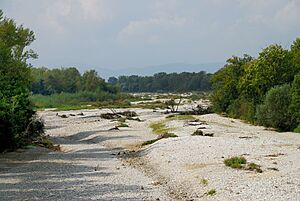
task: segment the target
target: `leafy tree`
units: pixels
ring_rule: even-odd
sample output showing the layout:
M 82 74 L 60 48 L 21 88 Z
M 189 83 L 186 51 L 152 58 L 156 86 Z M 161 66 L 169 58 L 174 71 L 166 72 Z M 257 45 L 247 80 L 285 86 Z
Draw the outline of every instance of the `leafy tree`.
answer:
M 245 65 L 249 63 L 252 59 L 253 58 L 247 55 L 243 55 L 245 56 L 242 58 L 234 56 L 231 58 L 227 60 L 227 64 L 224 67 L 214 74 L 211 80 L 213 89 L 212 100 L 215 110 L 221 112 L 227 112 L 227 111 L 229 107 L 239 96 L 240 95 L 237 87 L 239 82 L 239 81 L 244 74 Z
M 115 77 L 109 77 L 108 82 L 108 83 L 112 85 L 116 85 L 118 83 L 118 79 Z
M 81 80 L 81 90 L 84 91 L 101 91 L 105 89 L 106 89 L 105 81 L 99 77 L 96 71 L 94 70 L 89 70 L 84 73 Z
M 30 45 L 34 40 L 34 35 L 32 31 L 22 26 L 17 26 L 15 22 L 12 19 L 4 18 L 2 10 L 0 13 L 0 151 L 7 149 L 13 149 L 29 142 L 32 137 L 33 132 L 29 129 L 35 120 L 34 112 L 31 107 L 31 104 L 28 98 L 30 85 L 31 81 L 30 76 L 30 70 L 29 65 L 25 62 L 30 58 L 36 58 L 38 55 L 31 50 L 26 50 L 26 47 Z M 42 133 L 42 129 L 39 131 L 35 131 L 39 134 Z
M 298 73 L 300 70 L 300 38 L 297 38 L 293 43 L 291 47 L 291 52 L 293 61 L 293 65 L 294 65 Z
M 244 75 L 240 80 L 239 85 L 239 89 L 240 93 L 248 99 L 252 100 L 256 103 L 260 103 L 268 90 L 277 85 L 281 85 L 287 83 L 292 83 L 295 72 L 295 69 L 291 62 L 291 57 L 288 50 L 283 49 L 280 45 L 271 45 L 263 50 L 259 55 L 259 57 L 251 62 L 245 66 L 245 71 Z

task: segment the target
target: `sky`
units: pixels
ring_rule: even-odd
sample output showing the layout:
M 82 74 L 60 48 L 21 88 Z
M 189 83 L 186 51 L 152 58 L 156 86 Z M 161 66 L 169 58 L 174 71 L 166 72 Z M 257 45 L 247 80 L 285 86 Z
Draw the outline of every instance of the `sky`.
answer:
M 4 11 L 4 15 L 15 20 L 18 24 L 22 24 L 35 32 L 36 40 L 30 47 L 39 54 L 39 59 L 29 62 L 34 66 L 58 67 L 76 66 L 82 71 L 88 69 L 116 69 L 133 67 L 137 68 L 141 67 L 173 63 L 181 63 L 196 64 L 220 62 L 224 62 L 233 55 L 241 56 L 245 53 L 255 56 L 268 45 L 276 43 L 288 48 L 295 39 L 300 36 L 300 0 L 0 0 L 0 8 Z

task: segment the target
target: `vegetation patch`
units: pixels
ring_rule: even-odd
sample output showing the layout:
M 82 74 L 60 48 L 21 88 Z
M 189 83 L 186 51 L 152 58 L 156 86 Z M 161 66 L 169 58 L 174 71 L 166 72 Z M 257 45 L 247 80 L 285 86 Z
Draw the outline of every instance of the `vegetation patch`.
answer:
M 224 160 L 224 163 L 225 165 L 235 169 L 242 169 L 246 170 L 253 171 L 260 173 L 262 173 L 263 172 L 260 165 L 258 165 L 254 163 L 247 163 L 247 161 L 244 157 L 240 156 L 235 156 L 237 157 L 234 157 Z
M 216 190 L 214 189 L 210 189 L 212 190 L 209 190 L 206 194 L 210 196 L 212 196 L 216 194 Z
M 262 173 L 263 172 L 261 168 L 259 167 L 262 167 L 254 163 L 250 163 L 246 165 L 248 166 L 245 167 L 245 170 L 255 171 L 259 173 Z
M 118 128 L 123 127 L 129 127 L 127 124 L 123 123 L 122 123 L 117 126 Z
M 44 95 L 38 94 L 30 96 L 30 100 L 34 103 L 36 109 L 55 108 L 58 110 L 77 110 L 82 109 L 105 108 L 130 108 L 131 106 L 130 102 L 125 99 L 130 95 L 122 94 L 113 94 L 106 92 L 94 92 L 82 91 L 84 92 L 68 93 L 57 93 L 49 95 Z
M 142 143 L 142 146 L 149 145 L 154 143 L 158 141 L 159 140 L 167 138 L 179 137 L 178 136 L 172 133 L 167 133 L 167 132 L 165 133 L 160 135 L 155 139 L 149 140 Z
M 171 120 L 195 120 L 196 118 L 194 116 L 190 115 L 176 115 L 172 114 L 174 115 L 170 115 L 166 117 L 166 119 Z
M 232 168 L 238 169 L 242 169 L 245 165 L 247 162 L 247 161 L 244 157 L 240 156 L 235 156 L 237 157 L 234 157 L 224 160 L 224 164 L 227 166 L 231 167 Z
M 212 76 L 211 83 L 214 90 L 210 99 L 214 107 L 214 111 L 220 113 L 225 113 L 234 118 L 240 118 L 254 124 L 258 124 L 267 127 L 274 128 L 279 131 L 291 131 L 300 132 L 300 74 L 299 70 L 300 62 L 299 58 L 300 52 L 300 38 L 297 38 L 288 49 L 280 45 L 276 44 L 271 45 L 265 48 L 259 53 L 257 59 L 246 54 L 242 57 L 238 57 L 234 56 L 228 59 L 226 64 Z M 267 77 L 273 79 L 266 79 Z
M 167 128 L 165 122 L 154 122 L 150 124 L 150 128 L 152 128 L 152 131 L 156 134 L 163 134 L 168 132 L 174 129 L 172 128 Z
M 300 133 L 300 123 L 293 131 L 297 133 Z
M 61 151 L 60 145 L 54 145 L 52 139 L 51 141 L 50 136 L 46 135 L 48 136 L 40 136 L 38 137 L 34 140 L 31 142 L 35 145 L 39 145 L 37 146 L 44 147 L 50 149 L 54 151 Z
M 208 180 L 204 178 L 202 178 L 200 182 L 202 185 L 207 186 L 208 184 Z

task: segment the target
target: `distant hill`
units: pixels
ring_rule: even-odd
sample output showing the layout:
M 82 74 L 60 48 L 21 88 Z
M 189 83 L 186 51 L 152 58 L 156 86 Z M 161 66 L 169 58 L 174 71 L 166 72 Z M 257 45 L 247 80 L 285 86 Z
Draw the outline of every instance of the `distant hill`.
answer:
M 185 72 L 194 72 L 205 71 L 209 73 L 213 73 L 225 65 L 222 63 L 212 63 L 196 64 L 174 63 L 170 63 L 172 64 L 168 64 L 153 66 L 151 66 L 139 68 L 128 68 L 112 70 L 106 69 L 96 69 L 101 77 L 105 78 L 106 79 L 112 76 L 119 77 L 117 76 L 126 75 L 139 75 L 141 76 L 152 75 L 156 73 L 163 72 L 169 73 L 178 72 L 176 73 Z

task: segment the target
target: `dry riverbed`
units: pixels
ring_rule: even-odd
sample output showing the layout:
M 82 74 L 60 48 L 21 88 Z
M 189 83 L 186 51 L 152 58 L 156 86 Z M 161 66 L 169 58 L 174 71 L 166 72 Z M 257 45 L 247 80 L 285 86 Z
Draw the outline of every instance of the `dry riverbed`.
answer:
M 104 119 L 100 115 L 111 111 L 104 109 L 59 112 L 59 116 L 64 114 L 69 118 L 62 118 L 51 111 L 44 111 L 39 113 L 46 122 L 46 133 L 50 135 L 56 143 L 61 145 L 62 152 L 53 152 L 42 148 L 38 148 L 0 155 L 0 200 L 250 200 L 300 200 L 300 135 L 296 133 L 280 133 L 256 126 L 249 125 L 238 120 L 223 117 L 213 114 L 194 116 L 198 120 L 170 118 L 168 121 L 161 110 L 156 111 L 144 109 L 130 109 L 136 112 L 140 121 L 128 120 L 124 123 L 130 127 L 121 127 L 113 130 L 120 122 Z M 223 160 L 233 156 L 244 156 L 249 163 L 254 163 L 261 166 L 262 173 L 240 169 L 233 169 L 224 165 Z M 171 132 L 177 135 L 177 138 L 162 139 L 150 145 L 140 147 L 142 143 L 157 137 L 149 127 L 152 122 L 164 122 Z M 213 134 L 213 137 L 207 136 L 191 136 L 200 127 L 204 134 Z

